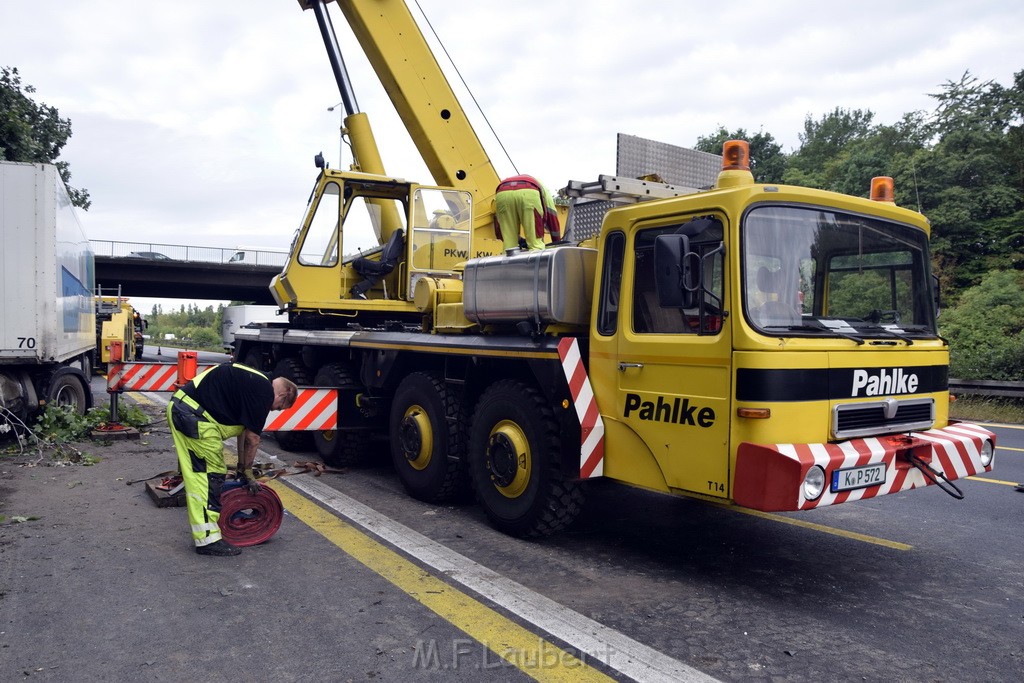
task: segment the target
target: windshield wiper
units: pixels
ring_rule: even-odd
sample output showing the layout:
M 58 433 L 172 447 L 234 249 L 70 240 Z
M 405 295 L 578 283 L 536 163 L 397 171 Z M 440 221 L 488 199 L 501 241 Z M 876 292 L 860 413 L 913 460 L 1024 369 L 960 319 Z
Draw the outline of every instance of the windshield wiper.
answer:
M 856 342 L 858 345 L 862 345 L 866 342 L 859 337 L 828 327 L 802 324 L 800 325 L 774 325 L 762 326 L 766 329 L 784 329 L 788 331 L 805 331 L 823 333 L 827 333 Z
M 876 325 L 871 325 L 858 329 L 866 333 L 881 333 L 885 336 L 890 336 L 904 341 L 908 346 L 914 343 L 913 339 L 889 329 Z

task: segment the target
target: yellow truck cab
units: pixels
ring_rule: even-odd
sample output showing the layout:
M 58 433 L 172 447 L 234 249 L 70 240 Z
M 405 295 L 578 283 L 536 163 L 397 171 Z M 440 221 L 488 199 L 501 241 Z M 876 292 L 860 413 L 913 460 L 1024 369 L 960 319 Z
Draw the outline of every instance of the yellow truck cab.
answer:
M 991 464 L 992 435 L 979 427 L 948 424 L 948 345 L 938 334 L 928 245 L 929 225 L 922 215 L 893 205 L 891 182 L 879 181 L 870 200 L 800 187 L 755 184 L 744 162 L 745 147 L 735 143 L 725 150 L 725 170 L 712 191 L 609 211 L 600 234 L 599 290 L 591 323 L 589 374 L 605 426 L 604 475 L 653 489 L 720 498 L 762 510 L 802 509 L 923 486 L 935 480 L 927 465 L 951 479 L 983 471 Z

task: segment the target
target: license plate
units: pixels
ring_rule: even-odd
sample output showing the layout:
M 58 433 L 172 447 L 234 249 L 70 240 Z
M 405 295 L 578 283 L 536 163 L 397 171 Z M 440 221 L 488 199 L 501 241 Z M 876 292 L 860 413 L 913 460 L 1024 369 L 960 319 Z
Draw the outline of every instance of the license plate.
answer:
M 834 492 L 863 488 L 883 484 L 886 478 L 886 463 L 878 463 L 870 465 L 833 471 L 830 490 Z

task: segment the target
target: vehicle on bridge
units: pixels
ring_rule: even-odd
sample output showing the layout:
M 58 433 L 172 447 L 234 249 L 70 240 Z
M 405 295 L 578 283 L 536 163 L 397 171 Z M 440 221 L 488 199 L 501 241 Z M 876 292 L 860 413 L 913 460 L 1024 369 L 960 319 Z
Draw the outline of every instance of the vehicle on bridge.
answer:
M 287 259 L 290 250 L 277 248 L 238 246 L 227 262 L 237 264 L 246 264 L 264 266 L 283 266 Z
M 806 510 L 937 484 L 956 493 L 955 479 L 991 470 L 996 437 L 986 429 L 949 420 L 948 343 L 938 334 L 927 219 L 895 205 L 891 178 L 873 179 L 869 199 L 801 187 L 754 183 L 746 142 L 728 141 L 712 189 L 681 188 L 647 181 L 634 193 L 631 179 L 602 177 L 597 183 L 569 183 L 570 197 L 626 202 L 606 212 L 598 231 L 507 257 L 494 233 L 494 196 L 500 180 L 403 0 L 348 0 L 338 3 L 434 177 L 435 187 L 385 175 L 365 115 L 354 110 L 354 99 L 323 0 L 298 0 L 315 11 L 343 96 L 358 172 L 321 167 L 285 270 L 270 285 L 289 321 L 236 330 L 236 357 L 300 384 L 338 389 L 338 430 L 314 432 L 312 442 L 329 464 L 352 464 L 366 453 L 375 434 L 388 435 L 396 473 L 411 496 L 434 502 L 450 499 L 470 482 L 492 525 L 511 535 L 534 536 L 560 530 L 578 514 L 588 480 L 602 477 L 651 490 L 771 511 Z M 285 448 L 305 447 L 307 434 L 288 431 L 277 435 Z

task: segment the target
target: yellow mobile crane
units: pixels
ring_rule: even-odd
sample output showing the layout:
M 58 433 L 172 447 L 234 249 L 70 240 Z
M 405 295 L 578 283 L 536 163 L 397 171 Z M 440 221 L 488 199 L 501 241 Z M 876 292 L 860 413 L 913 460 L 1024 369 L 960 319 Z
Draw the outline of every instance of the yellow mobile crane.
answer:
M 799 187 L 754 183 L 744 142 L 728 142 L 716 185 L 706 192 L 646 183 L 641 201 L 608 210 L 598 233 L 583 240 L 513 256 L 502 256 L 490 230 L 491 196 L 498 179 L 403 1 L 339 0 L 339 5 L 418 145 L 439 186 L 423 186 L 382 175 L 379 159 L 355 149 L 360 171 L 321 170 L 284 272 L 271 286 L 289 321 L 236 332 L 237 358 L 299 381 L 339 389 L 338 431 L 313 433 L 314 445 L 329 464 L 352 463 L 364 454 L 372 434 L 386 433 L 397 474 L 411 496 L 435 502 L 456 494 L 467 477 L 493 525 L 520 537 L 550 533 L 571 521 L 580 508 L 587 479 L 602 477 L 653 490 L 768 510 L 801 510 L 936 484 L 959 497 L 954 481 L 992 468 L 995 439 L 985 428 L 948 420 L 948 344 L 937 334 L 935 288 L 930 270 L 929 225 L 923 215 L 894 205 L 891 179 L 876 179 L 868 199 Z M 623 197 L 626 182 L 603 177 L 596 183 L 569 183 L 573 197 Z M 330 52 L 337 46 L 320 0 L 299 0 L 316 12 Z M 362 237 L 384 255 L 360 255 L 348 246 Z M 373 279 L 364 300 L 351 290 L 365 276 Z M 301 447 L 301 433 L 280 435 L 285 446 Z

